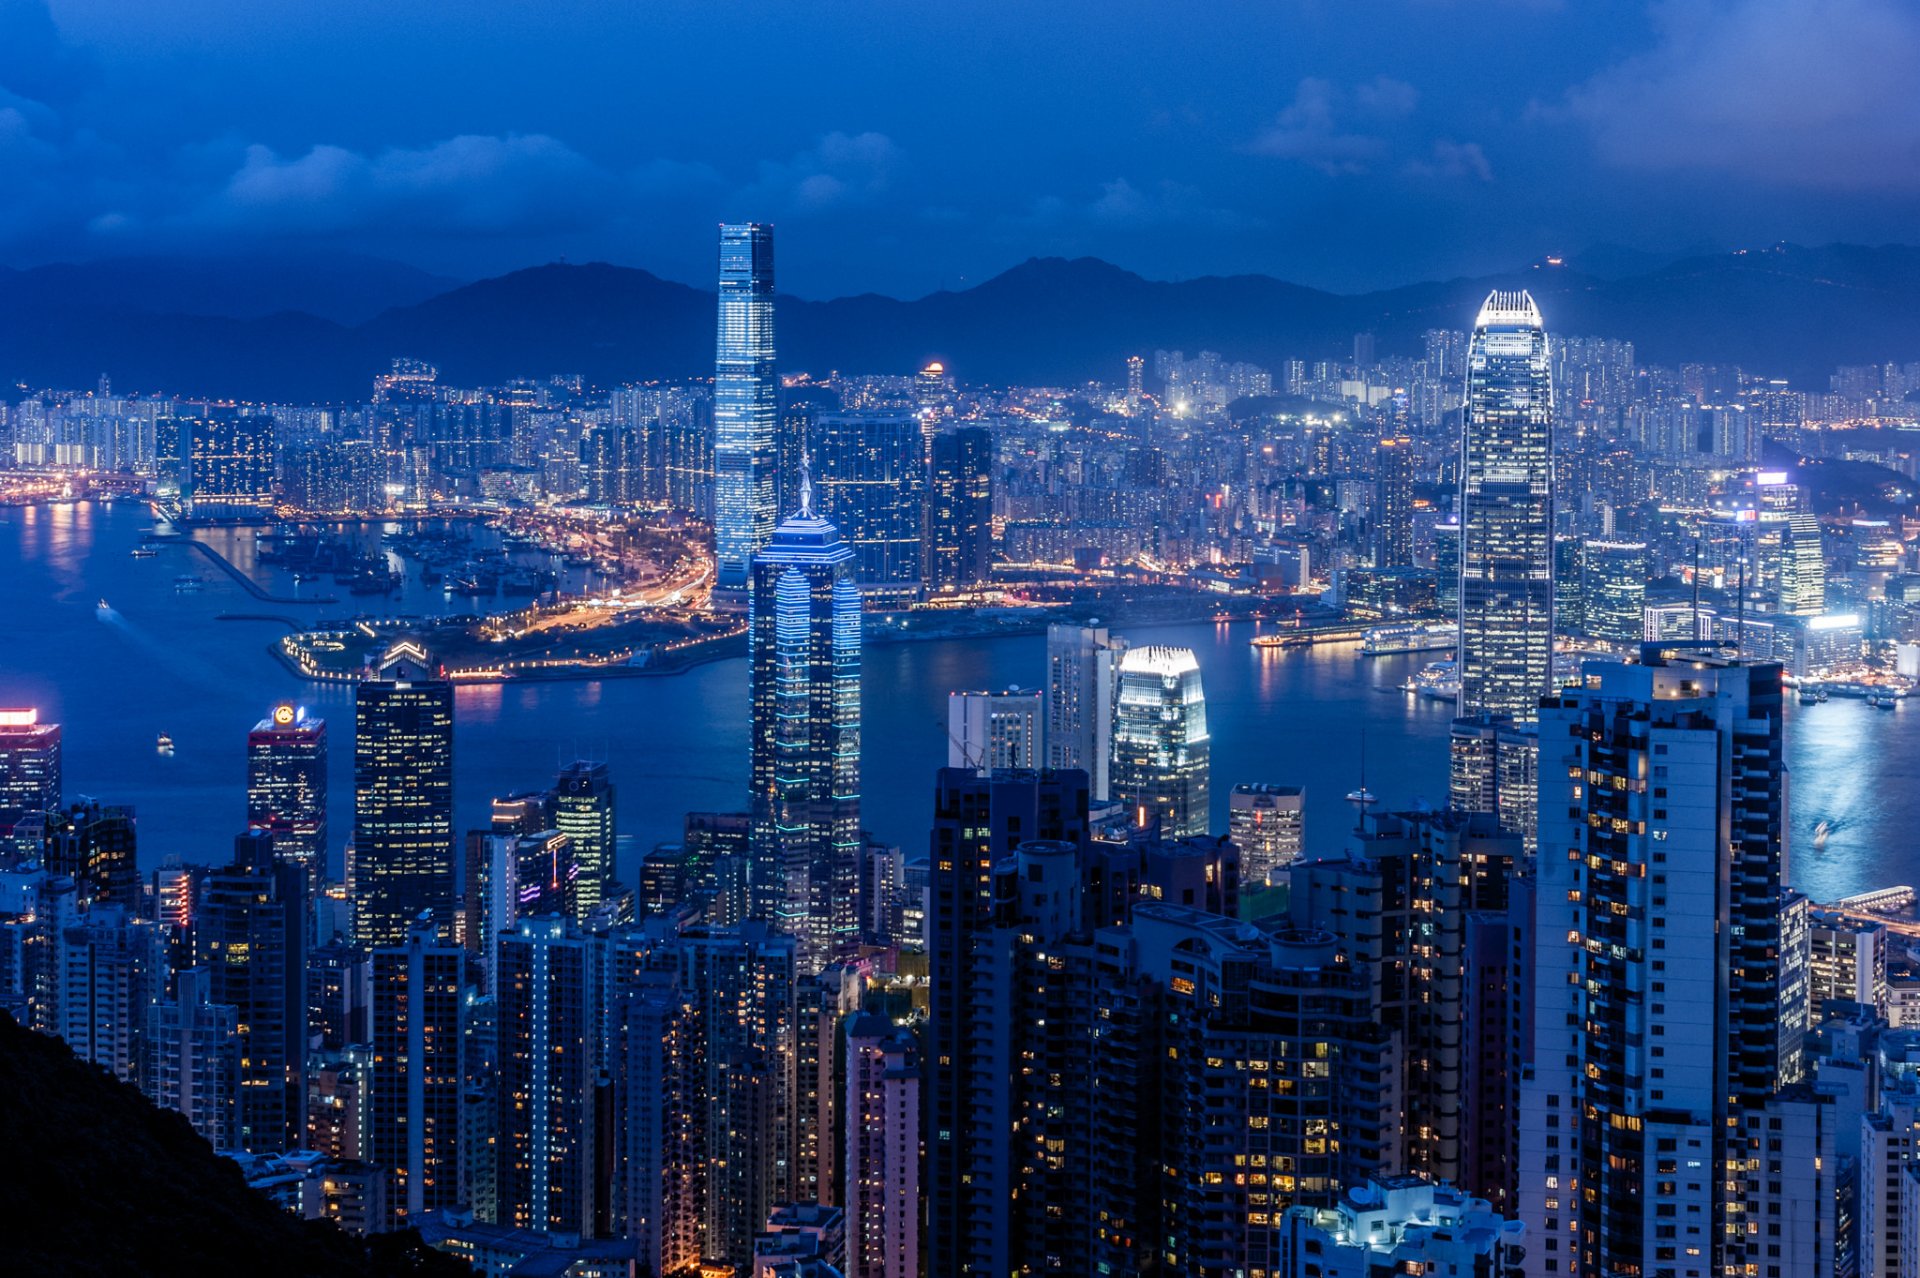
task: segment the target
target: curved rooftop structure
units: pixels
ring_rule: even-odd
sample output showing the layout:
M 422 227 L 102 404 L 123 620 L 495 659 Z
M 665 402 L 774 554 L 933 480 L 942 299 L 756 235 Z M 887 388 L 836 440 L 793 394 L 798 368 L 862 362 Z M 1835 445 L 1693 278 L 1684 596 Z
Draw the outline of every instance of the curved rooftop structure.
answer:
M 1197 658 L 1190 648 L 1151 645 L 1129 649 L 1122 658 L 1119 669 L 1123 673 L 1135 672 L 1152 674 L 1163 677 L 1175 676 L 1199 670 Z
M 1476 329 L 1519 327 L 1537 329 L 1543 328 L 1543 318 L 1531 294 L 1524 290 L 1493 290 L 1488 296 L 1481 309 L 1475 322 Z

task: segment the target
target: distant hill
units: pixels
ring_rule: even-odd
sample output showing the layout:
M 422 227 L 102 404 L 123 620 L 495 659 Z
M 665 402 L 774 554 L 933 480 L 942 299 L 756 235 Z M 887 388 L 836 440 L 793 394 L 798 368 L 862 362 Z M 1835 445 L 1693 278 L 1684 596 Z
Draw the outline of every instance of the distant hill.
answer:
M 424 1248 L 411 1233 L 363 1243 L 330 1224 L 299 1221 L 247 1186 L 236 1164 L 217 1155 L 180 1115 L 154 1107 L 135 1089 L 76 1059 L 63 1043 L 28 1031 L 0 1014 L 0 1201 L 6 1204 L 5 1270 L 22 1275 L 60 1274 L 70 1278 L 140 1278 L 145 1275 L 193 1275 L 197 1278 L 249 1278 L 266 1273 L 301 1278 L 454 1278 L 472 1271 L 452 1257 Z
M 781 297 L 776 310 L 780 364 L 785 371 L 908 372 L 937 357 L 966 382 L 1070 385 L 1092 379 L 1119 381 L 1126 356 L 1156 349 L 1210 350 L 1275 368 L 1286 358 L 1343 358 L 1356 332 L 1373 331 L 1380 352 L 1418 355 L 1427 328 L 1465 328 L 1490 287 L 1527 287 L 1535 293 L 1554 333 L 1630 338 L 1644 363 L 1724 362 L 1819 389 L 1835 364 L 1920 359 L 1920 247 L 1786 246 L 1668 260 L 1603 246 L 1588 255 L 1606 275 L 1546 264 L 1497 276 L 1423 283 L 1361 295 L 1338 295 L 1256 275 L 1153 281 L 1096 259 L 1032 259 L 970 289 L 904 301 L 869 294 L 820 302 Z M 630 380 L 707 376 L 712 371 L 713 294 L 634 269 L 594 263 L 544 265 L 398 303 L 363 321 L 238 307 L 194 310 L 192 288 L 156 286 L 133 299 L 96 288 L 49 290 L 58 268 L 40 268 L 31 301 L 9 303 L 8 276 L 0 274 L 0 378 L 34 385 L 87 386 L 104 370 L 123 388 L 251 398 L 323 400 L 365 396 L 371 378 L 398 354 L 430 359 L 459 385 L 570 371 L 604 386 Z M 190 277 L 197 267 L 185 261 L 150 270 L 153 280 Z

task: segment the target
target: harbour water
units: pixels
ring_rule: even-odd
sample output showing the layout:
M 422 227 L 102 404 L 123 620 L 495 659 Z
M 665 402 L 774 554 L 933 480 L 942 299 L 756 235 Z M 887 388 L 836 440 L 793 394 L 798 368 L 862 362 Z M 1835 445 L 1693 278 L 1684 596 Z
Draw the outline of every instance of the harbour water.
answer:
M 130 554 L 153 521 L 143 505 L 82 503 L 0 510 L 0 706 L 32 705 L 64 727 L 66 793 L 136 805 L 143 865 L 173 854 L 200 861 L 222 860 L 244 821 L 245 734 L 276 700 L 297 699 L 328 719 L 331 743 L 331 827 L 335 869 L 351 824 L 352 688 L 312 686 L 292 676 L 267 650 L 285 627 L 270 621 L 219 621 L 221 613 L 286 615 L 302 622 L 383 608 L 415 614 L 473 612 L 477 605 L 411 579 L 391 601 L 351 597 L 328 581 L 302 583 L 254 558 L 250 529 L 201 534 L 274 595 L 337 595 L 335 604 L 263 604 L 197 554 L 173 547 L 143 559 Z M 1443 800 L 1448 707 L 1398 690 L 1428 656 L 1361 658 L 1357 644 L 1259 650 L 1249 646 L 1249 624 L 1169 626 L 1128 632 L 1132 642 L 1189 645 L 1199 654 L 1208 701 L 1216 827 L 1224 828 L 1228 790 L 1242 780 L 1305 785 L 1310 850 L 1334 850 L 1352 819 L 1343 797 L 1364 779 L 1388 807 Z M 630 855 L 678 835 L 683 812 L 741 806 L 746 777 L 746 664 L 736 658 L 657 678 L 462 686 L 457 698 L 456 791 L 459 829 L 484 824 L 491 796 L 547 784 L 557 764 L 579 756 L 607 759 L 618 791 L 619 825 Z M 1792 881 L 1818 901 L 1920 878 L 1920 703 L 1889 714 L 1840 700 L 1788 710 Z M 934 769 L 946 761 L 945 700 L 952 689 L 1036 686 L 1044 679 L 1044 638 L 1030 637 L 872 645 L 865 662 L 863 814 L 876 838 L 914 848 L 925 844 Z M 175 742 L 170 757 L 154 749 L 162 731 Z M 181 574 L 201 579 L 198 589 L 176 589 Z

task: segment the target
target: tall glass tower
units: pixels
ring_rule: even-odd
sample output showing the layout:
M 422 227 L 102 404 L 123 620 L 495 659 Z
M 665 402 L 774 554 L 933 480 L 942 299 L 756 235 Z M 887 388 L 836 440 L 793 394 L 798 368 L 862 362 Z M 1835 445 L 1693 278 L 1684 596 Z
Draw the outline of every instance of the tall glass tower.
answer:
M 813 512 L 811 484 L 802 473 L 800 511 L 783 522 L 753 560 L 749 599 L 751 731 L 750 781 L 752 910 L 797 938 L 801 972 L 810 976 L 858 940 L 857 880 L 860 839 L 861 600 L 855 577 L 855 555 L 834 524 Z
M 770 539 L 776 520 L 776 434 L 778 411 L 773 320 L 773 228 L 763 223 L 723 224 L 720 229 L 714 421 L 715 523 L 718 586 L 731 589 L 746 588 L 753 555 Z
M 354 909 L 355 943 L 368 948 L 404 944 L 411 926 L 425 914 L 438 929 L 451 930 L 454 904 L 453 759 L 453 689 L 447 682 L 428 678 L 426 653 L 411 643 L 400 643 L 385 655 L 377 678 L 357 685 L 355 703 L 355 815 L 348 879 Z
M 1210 741 L 1200 669 L 1192 649 L 1149 645 L 1128 650 L 1119 665 L 1113 737 L 1112 798 L 1124 804 L 1132 821 L 1143 828 L 1158 820 L 1161 837 L 1172 839 L 1207 835 L 1210 821 Z
M 1506 714 L 1524 722 L 1534 718 L 1539 698 L 1550 692 L 1553 636 L 1552 395 L 1548 341 L 1538 309 L 1528 292 L 1494 291 L 1480 310 L 1468 347 L 1460 513 L 1459 671 L 1461 715 Z
M 271 832 L 276 859 L 300 864 L 306 873 L 310 892 L 327 876 L 328 739 L 324 720 L 289 702 L 276 704 L 268 718 L 259 721 L 248 735 L 247 828 Z

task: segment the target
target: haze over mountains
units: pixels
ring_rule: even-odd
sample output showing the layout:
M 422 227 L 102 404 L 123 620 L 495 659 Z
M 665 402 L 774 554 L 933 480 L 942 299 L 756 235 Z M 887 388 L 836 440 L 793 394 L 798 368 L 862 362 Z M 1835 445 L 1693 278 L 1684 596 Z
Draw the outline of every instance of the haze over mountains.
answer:
M 907 372 L 940 357 L 966 382 L 1068 385 L 1092 379 L 1121 380 L 1125 356 L 1159 348 L 1208 349 L 1277 369 L 1285 358 L 1345 359 L 1355 332 L 1374 331 L 1381 354 L 1419 354 L 1425 329 L 1466 327 L 1489 287 L 1531 288 L 1555 333 L 1633 339 L 1642 363 L 1723 362 L 1818 390 L 1835 364 L 1920 359 L 1920 247 L 1784 246 L 1668 259 L 1613 247 L 1492 277 L 1429 282 L 1361 295 L 1340 295 L 1251 274 L 1160 283 L 1095 259 L 1032 259 L 970 289 L 903 301 L 869 294 L 823 301 L 781 297 L 777 317 L 781 371 Z M 104 371 L 120 390 L 286 401 L 358 400 L 395 355 L 429 359 L 455 385 L 495 384 L 512 377 L 578 372 L 599 385 L 711 375 L 714 295 L 640 270 L 603 264 L 550 264 L 464 285 L 377 258 L 251 258 L 143 258 L 0 271 L 0 380 L 34 386 L 87 387 Z

